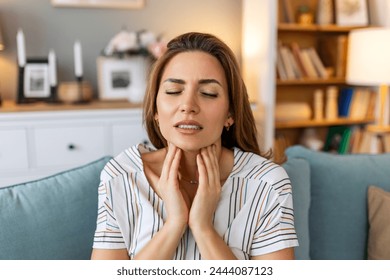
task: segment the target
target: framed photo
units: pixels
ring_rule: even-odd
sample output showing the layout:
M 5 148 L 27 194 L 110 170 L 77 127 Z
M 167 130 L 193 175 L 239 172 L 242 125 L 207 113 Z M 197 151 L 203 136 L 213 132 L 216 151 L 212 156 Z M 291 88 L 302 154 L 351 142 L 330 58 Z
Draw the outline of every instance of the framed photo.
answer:
M 132 9 L 143 8 L 144 6 L 144 1 L 146 0 L 51 0 L 52 5 L 58 7 L 73 7 L 96 8 L 125 8 Z
M 49 70 L 48 59 L 44 58 L 43 59 L 37 58 L 35 59 L 27 59 L 26 64 L 23 68 L 19 68 L 19 74 L 18 97 L 18 103 L 26 103 L 38 101 L 54 101 L 54 95 L 49 84 Z
M 367 0 L 335 0 L 335 4 L 336 24 L 340 26 L 367 26 L 369 23 L 369 17 Z
M 98 85 L 99 99 L 106 100 L 111 100 L 126 99 L 133 103 L 142 103 L 146 88 L 146 81 L 150 63 L 150 59 L 141 55 L 132 56 L 123 58 L 113 57 L 106 57 L 102 56 L 98 57 L 97 62 Z

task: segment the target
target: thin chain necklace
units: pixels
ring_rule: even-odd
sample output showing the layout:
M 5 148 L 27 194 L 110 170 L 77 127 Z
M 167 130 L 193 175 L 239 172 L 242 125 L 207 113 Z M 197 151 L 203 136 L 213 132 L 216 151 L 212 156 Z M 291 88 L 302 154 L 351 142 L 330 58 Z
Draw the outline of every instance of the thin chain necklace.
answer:
M 198 185 L 199 183 L 199 181 L 197 180 L 189 180 L 182 177 L 180 177 L 180 181 L 181 180 L 190 184 L 194 185 Z

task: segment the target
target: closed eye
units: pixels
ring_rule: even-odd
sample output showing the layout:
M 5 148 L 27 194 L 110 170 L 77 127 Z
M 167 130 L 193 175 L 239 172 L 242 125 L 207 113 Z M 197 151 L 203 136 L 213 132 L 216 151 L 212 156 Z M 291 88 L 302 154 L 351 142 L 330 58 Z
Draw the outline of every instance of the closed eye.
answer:
M 211 98 L 215 98 L 219 95 L 215 93 L 214 93 L 202 92 L 203 95 Z
M 164 92 L 169 95 L 174 95 L 179 94 L 183 91 L 173 90 L 168 90 Z

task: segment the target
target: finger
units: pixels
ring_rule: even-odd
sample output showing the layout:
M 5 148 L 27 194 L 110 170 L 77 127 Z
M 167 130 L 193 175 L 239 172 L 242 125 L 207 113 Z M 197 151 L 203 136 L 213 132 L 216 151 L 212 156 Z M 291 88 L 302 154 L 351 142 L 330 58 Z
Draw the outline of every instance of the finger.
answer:
M 219 158 L 218 158 L 216 145 L 212 145 L 212 159 L 214 167 L 216 174 L 216 179 L 219 184 L 220 181 L 220 173 Z
M 202 188 L 208 184 L 208 178 L 206 168 L 201 154 L 198 154 L 196 158 L 198 170 L 199 176 L 199 188 Z
M 168 145 L 168 150 L 164 160 L 162 169 L 161 174 L 161 178 L 168 179 L 169 175 L 169 171 L 171 170 L 171 166 L 175 156 L 176 148 L 174 145 Z
M 217 179 L 218 173 L 216 169 L 216 165 L 214 160 L 214 156 L 212 152 L 212 147 L 210 146 L 203 149 L 201 151 L 202 159 L 203 159 L 205 167 L 207 171 L 208 183 L 214 186 L 217 181 Z
M 171 167 L 169 171 L 169 179 L 174 179 L 172 180 L 178 179 L 178 172 L 180 164 L 181 154 L 181 149 L 177 148 L 176 148 L 173 160 L 172 159 Z
M 210 161 L 212 165 L 212 166 L 215 170 L 215 171 L 219 172 L 219 166 L 217 154 L 216 150 L 216 146 L 214 145 L 213 145 L 209 147 L 209 153 Z

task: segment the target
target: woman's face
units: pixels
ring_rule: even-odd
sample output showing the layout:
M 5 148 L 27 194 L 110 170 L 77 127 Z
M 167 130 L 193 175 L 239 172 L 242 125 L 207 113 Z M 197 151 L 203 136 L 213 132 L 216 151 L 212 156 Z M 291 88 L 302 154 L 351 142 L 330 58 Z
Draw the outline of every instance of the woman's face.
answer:
M 198 51 L 191 51 L 178 54 L 167 64 L 163 73 L 157 96 L 157 111 L 155 118 L 159 123 L 160 129 L 162 134 L 167 141 L 174 144 L 185 151 L 196 151 L 203 147 L 213 144 L 221 145 L 221 136 L 224 126 L 233 124 L 233 120 L 229 115 L 229 103 L 227 83 L 223 68 L 216 58 L 206 53 Z

